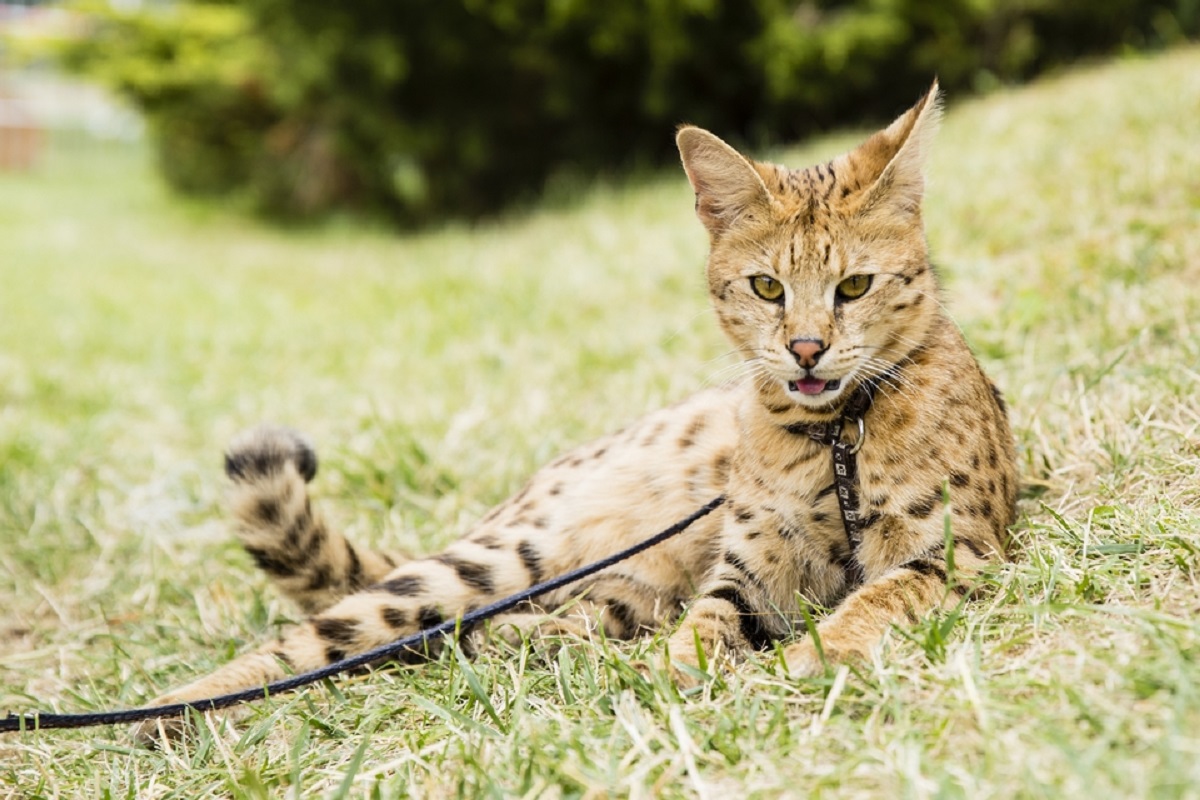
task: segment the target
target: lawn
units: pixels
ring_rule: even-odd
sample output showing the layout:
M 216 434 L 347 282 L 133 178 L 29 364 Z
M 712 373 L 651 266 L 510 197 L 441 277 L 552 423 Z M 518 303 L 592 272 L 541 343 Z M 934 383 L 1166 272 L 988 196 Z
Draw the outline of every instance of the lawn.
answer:
M 0 734 L 0 795 L 19 797 L 779 797 L 1200 797 L 1200 49 L 1091 67 L 976 99 L 952 98 L 931 165 L 926 218 L 948 305 L 1011 403 L 1024 483 L 1013 562 L 990 573 L 984 595 L 957 616 L 935 616 L 893 632 L 877 660 L 806 683 L 789 682 L 767 656 L 686 697 L 630 667 L 658 643 L 573 642 L 555 654 L 490 652 L 469 663 L 454 651 L 423 667 L 385 669 L 261 703 L 229 723 L 214 717 L 195 740 L 157 753 L 132 747 L 125 729 Z M 142 147 L 57 139 L 33 174 L 0 174 L 0 712 L 126 708 L 219 664 L 295 619 L 223 528 L 221 447 L 237 430 L 267 418 L 311 433 L 324 460 L 314 491 L 352 537 L 424 552 L 446 543 L 553 454 L 719 379 L 728 357 L 708 311 L 702 271 L 705 241 L 681 170 L 586 188 L 505 219 L 405 236 L 349 220 L 304 230 L 277 229 L 218 207 L 181 201 L 161 187 Z M 853 132 L 769 155 L 798 165 L 829 157 L 857 140 Z

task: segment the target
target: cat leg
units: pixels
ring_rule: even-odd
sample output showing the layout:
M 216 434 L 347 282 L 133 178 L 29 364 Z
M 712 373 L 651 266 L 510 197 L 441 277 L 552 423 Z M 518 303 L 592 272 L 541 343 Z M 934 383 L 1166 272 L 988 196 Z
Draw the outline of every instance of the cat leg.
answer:
M 938 606 L 955 603 L 966 594 L 966 584 L 991 560 L 1002 552 L 989 530 L 966 531 L 955 542 L 953 571 L 948 567 L 942 532 L 932 523 L 922 530 L 909 528 L 900 519 L 878 519 L 875 534 L 866 544 L 867 581 L 850 592 L 830 615 L 817 624 L 817 641 L 807 637 L 784 650 L 791 674 L 801 676 L 819 673 L 826 663 L 839 663 L 866 656 L 893 624 L 913 623 Z M 668 645 L 674 675 L 685 686 L 695 680 L 675 665 L 698 667 L 703 660 L 723 669 L 744 650 L 763 647 L 806 621 L 796 608 L 795 595 L 832 598 L 846 591 L 844 567 L 835 561 L 810 561 L 785 573 L 777 568 L 783 561 L 778 552 L 729 544 L 739 537 L 729 537 L 723 557 L 713 569 L 702 590 Z
M 668 641 L 668 663 L 660 665 L 669 671 L 680 686 L 687 687 L 697 683 L 692 673 L 678 669 L 681 664 L 697 670 L 707 661 L 710 669 L 726 669 L 743 651 L 762 648 L 787 630 L 785 621 L 771 597 L 779 594 L 788 595 L 790 587 L 773 587 L 767 578 L 754 569 L 746 555 L 727 548 L 721 561 L 716 564 L 698 596 L 688 609 L 680 626 Z
M 357 547 L 329 525 L 311 503 L 305 484 L 317 474 L 317 456 L 307 439 L 294 430 L 262 424 L 235 437 L 225 457 L 225 469 L 233 484 L 229 500 L 236 536 L 260 568 L 268 574 L 281 592 L 309 615 L 325 609 L 343 597 L 380 580 L 407 559 L 391 554 Z
M 953 545 L 953 571 L 949 566 L 944 542 L 939 542 L 896 567 L 868 580 L 845 598 L 833 612 L 816 625 L 817 641 L 808 636 L 784 649 L 785 662 L 792 677 L 803 677 L 821 674 L 827 666 L 867 659 L 893 625 L 916 624 L 921 617 L 938 608 L 952 608 L 968 594 L 971 583 L 985 566 L 999 557 L 999 547 L 978 546 L 973 539 L 960 539 Z

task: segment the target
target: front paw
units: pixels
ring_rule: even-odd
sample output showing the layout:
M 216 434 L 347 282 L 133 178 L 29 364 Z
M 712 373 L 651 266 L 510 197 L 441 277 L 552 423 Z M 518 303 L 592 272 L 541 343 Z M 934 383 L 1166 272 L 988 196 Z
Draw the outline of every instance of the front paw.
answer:
M 864 659 L 867 655 L 866 648 L 844 647 L 824 641 L 819 649 L 811 636 L 785 648 L 783 655 L 789 675 L 794 678 L 808 678 L 823 675 L 829 670 L 844 664 Z
M 719 643 L 707 646 L 695 633 L 692 628 L 681 630 L 669 639 L 665 651 L 656 661 L 659 669 L 669 674 L 674 684 L 681 690 L 688 690 L 712 681 L 716 675 L 732 667 L 730 650 Z

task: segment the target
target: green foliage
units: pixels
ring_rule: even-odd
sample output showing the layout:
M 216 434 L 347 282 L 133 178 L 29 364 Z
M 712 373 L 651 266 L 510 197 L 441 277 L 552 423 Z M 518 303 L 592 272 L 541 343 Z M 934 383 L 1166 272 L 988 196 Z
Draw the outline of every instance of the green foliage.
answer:
M 709 127 L 743 145 L 793 139 L 843 122 L 887 117 L 920 93 L 935 73 L 949 89 L 980 88 L 1019 79 L 1085 54 L 1172 42 L 1200 32 L 1198 0 L 735 0 L 471 0 L 327 3 L 323 0 L 250 0 L 237 4 L 184 3 L 132 13 L 92 10 L 96 32 L 67 51 L 68 63 L 106 78 L 136 100 L 149 115 L 165 176 L 188 193 L 243 191 L 265 212 L 303 216 L 345 206 L 380 210 L 407 221 L 485 214 L 540 190 L 556 172 L 588 174 L 670 158 L 672 128 L 682 120 Z
M 151 124 L 161 169 L 172 185 L 188 193 L 209 194 L 228 192 L 255 180 L 254 169 L 260 161 L 263 133 L 281 123 L 279 109 L 267 98 L 263 78 L 277 71 L 266 42 L 252 34 L 250 18 L 233 6 L 186 4 L 134 14 L 113 12 L 98 3 L 79 6 L 93 19 L 92 34 L 66 44 L 60 53 L 67 67 L 93 74 L 137 102 Z

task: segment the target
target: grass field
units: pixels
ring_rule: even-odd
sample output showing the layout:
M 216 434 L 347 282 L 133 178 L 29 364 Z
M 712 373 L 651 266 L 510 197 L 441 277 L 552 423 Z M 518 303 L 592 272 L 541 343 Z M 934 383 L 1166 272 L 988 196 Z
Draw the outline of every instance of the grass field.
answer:
M 1083 70 L 977 100 L 952 99 L 931 166 L 926 218 L 950 308 L 1011 402 L 1024 483 L 1014 562 L 992 573 L 990 590 L 959 617 L 940 616 L 892 633 L 877 661 L 796 686 L 766 657 L 686 698 L 629 667 L 656 643 L 574 642 L 553 656 L 500 652 L 380 671 L 260 704 L 232 723 L 215 718 L 194 742 L 155 753 L 132 748 L 123 729 L 0 735 L 0 795 L 18 797 L 748 797 L 1200 797 L 1200 49 Z M 133 706 L 272 634 L 294 617 L 223 529 L 220 451 L 232 433 L 263 418 L 295 424 L 316 438 L 324 463 L 315 491 L 352 537 L 423 551 L 441 546 L 553 454 L 708 383 L 727 361 L 703 294 L 704 237 L 681 171 L 600 188 L 504 221 L 402 237 L 352 222 L 287 232 L 167 195 L 138 147 L 54 146 L 37 173 L 0 176 L 0 711 L 81 711 Z M 799 165 L 830 156 L 858 138 L 853 133 L 773 155 Z

